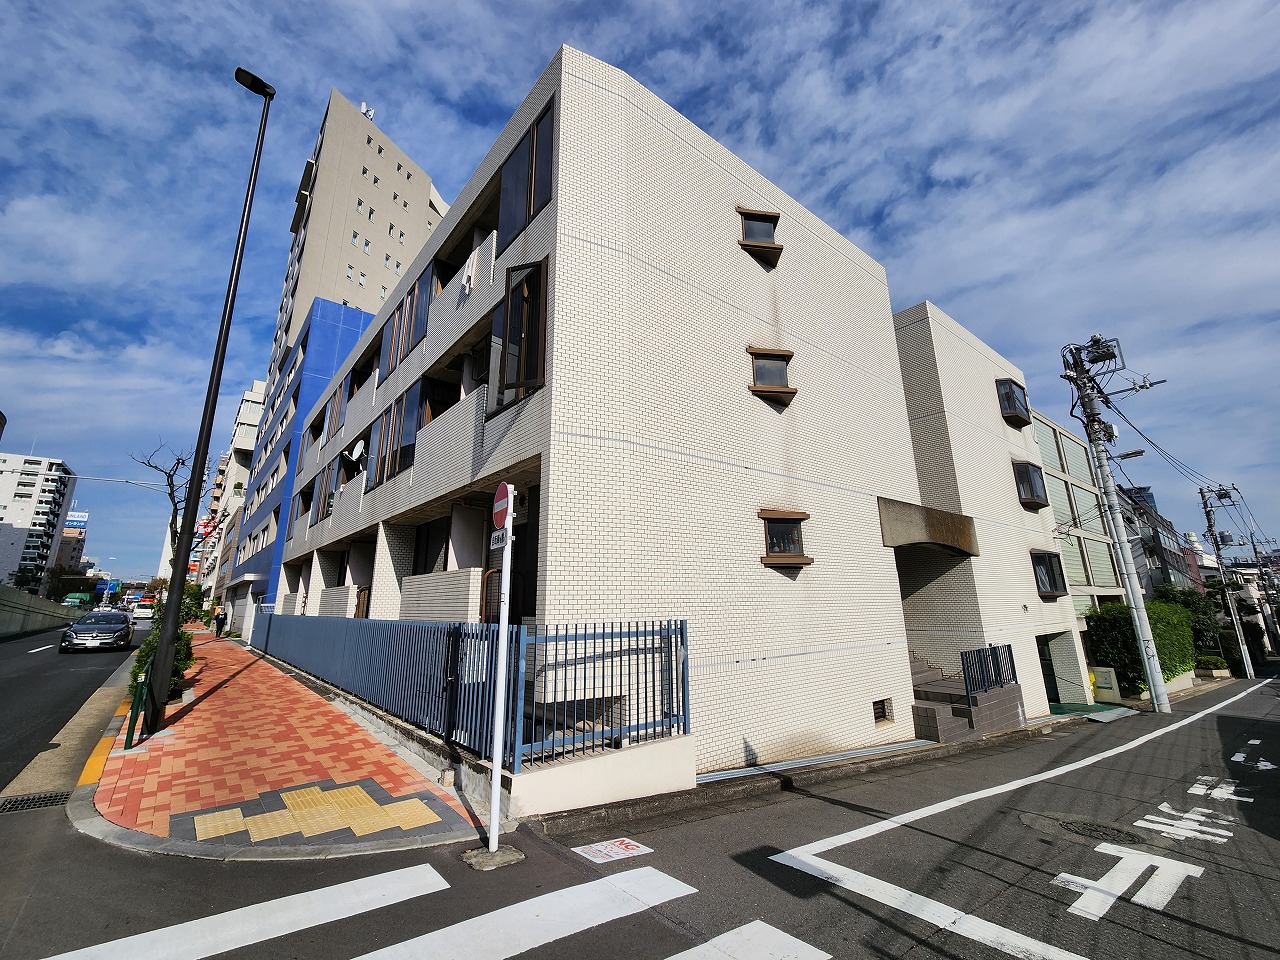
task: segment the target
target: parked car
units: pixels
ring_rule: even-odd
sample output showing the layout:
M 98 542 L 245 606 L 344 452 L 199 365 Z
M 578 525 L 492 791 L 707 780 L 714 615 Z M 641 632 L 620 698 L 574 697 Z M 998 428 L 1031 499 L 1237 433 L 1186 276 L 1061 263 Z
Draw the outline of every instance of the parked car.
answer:
M 86 615 L 66 629 L 59 646 L 59 653 L 80 649 L 115 648 L 127 648 L 132 644 L 133 624 L 127 614 L 115 611 L 95 612 Z
M 138 620 L 145 619 L 154 619 L 154 608 L 153 604 L 140 602 L 135 607 L 133 611 L 133 617 Z

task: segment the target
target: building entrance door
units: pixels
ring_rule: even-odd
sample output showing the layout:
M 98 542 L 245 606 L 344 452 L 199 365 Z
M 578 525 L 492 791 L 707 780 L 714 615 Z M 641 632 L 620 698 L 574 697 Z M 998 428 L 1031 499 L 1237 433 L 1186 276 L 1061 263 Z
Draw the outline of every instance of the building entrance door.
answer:
M 1061 702 L 1053 660 L 1050 646 L 1053 636 L 1037 636 L 1037 645 L 1040 664 L 1043 676 L 1048 702 L 1052 704 Z

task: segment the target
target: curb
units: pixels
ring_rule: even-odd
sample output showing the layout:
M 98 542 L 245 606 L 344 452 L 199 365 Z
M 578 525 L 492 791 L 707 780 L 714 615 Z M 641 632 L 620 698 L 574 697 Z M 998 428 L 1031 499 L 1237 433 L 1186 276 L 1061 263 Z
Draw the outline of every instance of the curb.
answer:
M 592 828 L 615 825 L 649 817 L 689 810 L 747 798 L 785 792 L 866 773 L 896 768 L 930 760 L 939 759 L 1041 735 L 1048 730 L 1087 723 L 1084 717 L 1065 716 L 1052 718 L 1018 730 L 988 735 L 982 738 L 932 746 L 911 748 L 895 753 L 859 760 L 843 761 L 798 768 L 785 772 L 763 772 L 729 780 L 715 781 L 686 791 L 532 817 L 525 822 L 542 836 L 552 838 L 570 835 Z

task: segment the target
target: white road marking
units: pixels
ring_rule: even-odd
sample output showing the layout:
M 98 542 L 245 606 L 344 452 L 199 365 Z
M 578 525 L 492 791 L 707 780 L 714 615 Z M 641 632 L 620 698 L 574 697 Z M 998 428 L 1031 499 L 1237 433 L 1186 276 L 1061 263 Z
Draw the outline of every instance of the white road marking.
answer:
M 1077 955 L 972 916 L 892 884 L 822 859 L 817 855 L 977 801 L 1015 791 L 1023 787 L 1057 778 L 1130 751 L 1202 719 L 1268 685 L 1272 681 L 1264 680 L 1206 710 L 1098 754 L 1033 775 L 920 808 L 831 837 L 822 839 L 773 856 L 774 861 L 791 866 L 953 932 L 1025 960 L 1082 960 Z
M 1240 788 L 1236 780 L 1211 777 L 1199 777 L 1196 784 L 1188 789 L 1189 794 L 1207 796 L 1214 800 L 1227 800 L 1239 802 L 1253 802 L 1253 798 L 1242 795 L 1239 791 L 1248 788 Z
M 1205 868 L 1107 843 L 1094 848 L 1099 852 L 1122 858 L 1106 875 L 1095 881 L 1065 873 L 1057 875 L 1050 883 L 1083 893 L 1081 897 L 1069 908 L 1069 912 L 1095 921 L 1102 918 L 1118 898 L 1126 892 L 1148 868 L 1155 867 L 1155 872 L 1133 897 L 1132 902 L 1162 911 L 1176 893 L 1184 878 L 1201 876 Z
M 1250 740 L 1248 741 L 1248 745 L 1258 745 L 1262 742 L 1261 741 L 1257 739 L 1253 739 L 1255 740 Z
M 1176 810 L 1166 803 L 1161 803 L 1158 809 L 1176 819 L 1147 814 L 1133 825 L 1147 829 L 1153 830 L 1170 839 L 1200 839 L 1223 844 L 1233 835 L 1232 831 L 1206 825 L 1212 823 L 1224 824 L 1232 822 L 1234 818 L 1222 814 L 1222 819 L 1210 815 L 1216 812 L 1206 808 L 1193 808 L 1185 814 Z
M 362 956 L 359 960 L 420 960 L 429 956 L 433 960 L 502 960 L 615 919 L 629 916 L 672 899 L 696 893 L 696 889 L 648 866 L 529 899 Z
M 799 869 L 894 909 L 908 913 L 927 923 L 1026 960 L 1087 960 L 1079 955 L 1034 939 L 874 877 L 808 854 L 798 854 L 792 851 L 772 856 L 773 860 Z
M 667 960 L 832 960 L 830 955 L 761 921 L 757 920 L 723 934 L 699 946 L 672 956 Z
M 54 645 L 50 644 L 51 645 L 47 645 L 27 651 L 27 653 L 33 653 L 40 652 L 45 650 L 52 649 Z
M 1276 765 L 1263 758 L 1253 761 L 1247 759 L 1248 755 L 1248 751 L 1239 751 L 1231 757 L 1232 761 L 1252 767 L 1260 771 L 1267 771 L 1276 769 Z M 1250 740 L 1247 745 L 1259 745 L 1261 740 Z
M 420 865 L 269 901 L 59 955 L 51 960 L 134 960 L 196 960 L 446 889 L 450 886 L 431 866 Z

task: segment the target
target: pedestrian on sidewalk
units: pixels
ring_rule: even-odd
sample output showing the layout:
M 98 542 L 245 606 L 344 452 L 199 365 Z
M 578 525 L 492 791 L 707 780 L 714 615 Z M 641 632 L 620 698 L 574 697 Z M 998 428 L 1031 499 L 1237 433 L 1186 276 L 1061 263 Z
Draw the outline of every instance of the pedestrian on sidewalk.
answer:
M 221 637 L 227 620 L 227 616 L 223 607 L 218 607 L 213 617 L 213 621 L 215 629 L 215 636 Z

